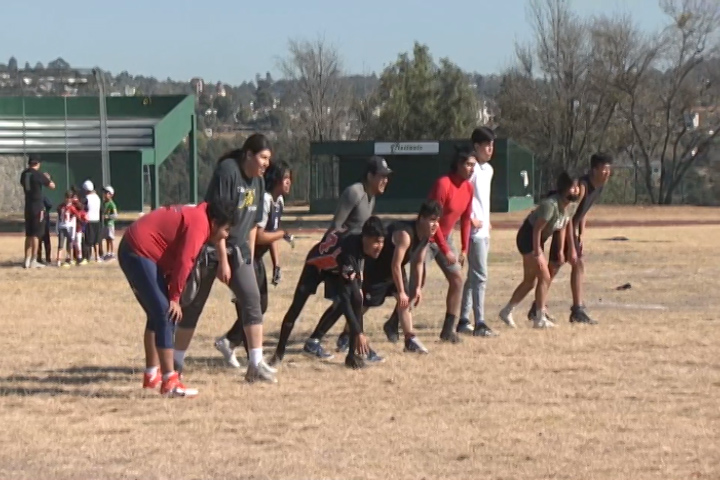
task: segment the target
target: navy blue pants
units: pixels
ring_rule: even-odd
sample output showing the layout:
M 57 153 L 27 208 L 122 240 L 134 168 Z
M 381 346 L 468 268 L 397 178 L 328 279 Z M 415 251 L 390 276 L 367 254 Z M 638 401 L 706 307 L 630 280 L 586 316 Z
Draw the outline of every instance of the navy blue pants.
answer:
M 161 271 L 153 261 L 136 254 L 123 237 L 119 245 L 117 254 L 119 264 L 138 301 L 147 315 L 146 329 L 155 332 L 156 340 L 156 347 L 162 349 L 171 349 L 174 345 L 174 325 L 169 316 L 169 301 L 167 295 L 167 284 Z

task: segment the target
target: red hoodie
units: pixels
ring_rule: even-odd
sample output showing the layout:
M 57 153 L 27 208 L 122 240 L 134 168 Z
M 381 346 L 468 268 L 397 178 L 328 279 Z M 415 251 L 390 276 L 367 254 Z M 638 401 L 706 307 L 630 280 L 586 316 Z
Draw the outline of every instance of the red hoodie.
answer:
M 441 252 L 446 255 L 451 251 L 446 240 L 453 229 L 458 220 L 461 219 L 461 240 L 462 252 L 467 252 L 468 250 L 471 221 L 472 202 L 474 190 L 470 182 L 456 174 L 449 174 L 439 178 L 435 183 L 429 195 L 429 199 L 438 201 L 443 210 L 442 216 L 439 222 L 439 227 L 433 239 L 437 244 Z
M 135 253 L 156 263 L 166 279 L 168 290 L 168 300 L 177 302 L 180 298 L 197 256 L 210 235 L 210 222 L 207 215 L 207 203 L 203 202 L 195 206 L 174 205 L 157 209 L 137 220 L 126 231 L 124 236 Z

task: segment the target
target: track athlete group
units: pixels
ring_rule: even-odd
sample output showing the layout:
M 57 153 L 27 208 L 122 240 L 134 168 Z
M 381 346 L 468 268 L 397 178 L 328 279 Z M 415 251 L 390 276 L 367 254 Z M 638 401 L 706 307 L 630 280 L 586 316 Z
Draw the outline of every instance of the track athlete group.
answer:
M 391 298 L 396 308 L 382 329 L 390 343 L 402 341 L 405 353 L 428 354 L 428 349 L 414 332 L 412 311 L 421 306 L 427 268 L 434 259 L 447 280 L 446 311 L 439 339 L 451 345 L 460 342 L 460 333 L 488 338 L 498 334 L 488 326 L 484 307 L 491 233 L 490 204 L 495 133 L 484 126 L 471 132 L 472 148 L 457 150 L 448 173 L 437 180 L 413 221 L 394 221 L 386 225 L 373 214 L 376 198 L 383 193 L 393 172 L 382 157 L 369 158 L 364 179 L 342 191 L 337 210 L 327 232 L 308 252 L 290 305 L 282 321 L 278 345 L 267 361 L 263 351 L 263 317 L 268 306 L 269 284 L 277 285 L 283 277 L 279 242 L 295 243 L 292 235 L 282 229 L 283 196 L 289 194 L 293 175 L 288 163 L 271 161 L 272 149 L 268 139 L 259 133 L 249 137 L 241 149 L 229 152 L 219 159 L 203 202 L 195 206 L 172 206 L 159 208 L 130 225 L 117 250 L 118 262 L 147 318 L 144 339 L 146 358 L 143 387 L 171 397 L 193 397 L 199 393 L 182 382 L 184 358 L 215 279 L 231 288 L 237 318 L 229 330 L 215 339 L 215 346 L 231 367 L 241 368 L 236 353 L 242 347 L 248 360 L 245 380 L 274 383 L 296 320 L 310 297 L 323 285 L 323 296 L 331 302 L 303 347 L 303 353 L 321 360 L 334 357 L 323 345 L 324 336 L 343 317 L 345 326 L 336 341 L 336 351 L 344 353 L 346 366 L 355 369 L 384 360 L 373 348 L 364 328 L 367 312 Z M 516 245 L 522 258 L 523 278 L 498 316 L 508 327 L 515 327 L 514 310 L 534 288 L 534 301 L 527 317 L 535 329 L 553 328 L 557 321 L 547 310 L 548 291 L 559 269 L 568 262 L 571 267 L 572 306 L 569 317 L 571 323 L 595 324 L 583 305 L 583 239 L 588 211 L 601 195 L 611 171 L 612 157 L 599 153 L 591 156 L 588 172 L 576 179 L 564 171 L 557 179 L 556 189 L 546 195 L 524 221 L 517 232 Z M 456 250 L 452 237 L 458 222 L 460 226 L 460 251 Z M 273 274 L 266 272 L 264 260 L 269 253 Z M 460 275 L 467 264 L 466 279 Z M 552 239 L 548 253 L 544 246 Z

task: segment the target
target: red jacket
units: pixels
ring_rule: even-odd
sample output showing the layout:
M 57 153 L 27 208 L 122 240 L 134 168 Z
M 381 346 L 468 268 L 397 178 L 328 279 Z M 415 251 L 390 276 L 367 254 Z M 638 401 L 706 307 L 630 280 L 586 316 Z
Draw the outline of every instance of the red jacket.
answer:
M 446 255 L 451 251 L 446 240 L 459 219 L 461 220 L 461 240 L 462 252 L 468 251 L 471 222 L 472 201 L 474 192 L 472 184 L 468 181 L 455 174 L 449 174 L 439 178 L 435 183 L 429 195 L 429 199 L 438 201 L 443 209 L 442 217 L 439 222 L 439 227 L 433 239 L 437 244 L 441 252 Z
M 202 246 L 209 240 L 211 228 L 207 213 L 207 203 L 203 202 L 196 206 L 174 205 L 157 209 L 137 220 L 126 231 L 124 236 L 135 253 L 156 263 L 166 279 L 168 290 L 168 300 L 178 302 Z

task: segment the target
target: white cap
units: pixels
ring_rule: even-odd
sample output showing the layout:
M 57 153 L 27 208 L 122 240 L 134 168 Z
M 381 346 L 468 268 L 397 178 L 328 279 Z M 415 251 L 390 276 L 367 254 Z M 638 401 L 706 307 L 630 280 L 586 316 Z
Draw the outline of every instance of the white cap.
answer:
M 94 185 L 91 180 L 86 180 L 82 185 L 83 189 L 88 192 L 93 191 L 94 189 Z
M 114 195 L 114 190 L 112 186 L 108 185 L 109 186 L 104 187 L 104 190 L 112 195 Z

